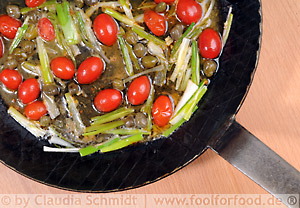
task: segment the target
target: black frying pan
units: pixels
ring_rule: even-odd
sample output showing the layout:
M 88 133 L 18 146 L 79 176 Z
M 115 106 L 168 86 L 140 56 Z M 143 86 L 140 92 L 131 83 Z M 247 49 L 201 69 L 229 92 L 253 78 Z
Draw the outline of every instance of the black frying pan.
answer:
M 235 120 L 235 116 L 245 97 L 252 80 L 257 64 L 261 38 L 261 9 L 259 0 L 222 0 L 223 11 L 225 17 L 228 4 L 233 6 L 234 19 L 232 29 L 226 46 L 220 59 L 220 68 L 216 77 L 212 80 L 207 93 L 199 105 L 199 109 L 190 121 L 186 123 L 170 137 L 143 144 L 135 145 L 119 151 L 103 154 L 96 154 L 81 158 L 79 154 L 61 153 L 44 153 L 42 148 L 47 142 L 38 140 L 19 125 L 7 113 L 7 108 L 0 99 L 0 158 L 5 165 L 34 180 L 52 186 L 68 190 L 86 192 L 103 192 L 118 191 L 138 187 L 156 181 L 173 173 L 188 164 L 204 152 L 207 148 L 211 148 L 275 196 L 279 194 L 300 194 L 300 173 L 292 167 L 242 127 Z M 2 12 L 8 2 L 0 0 Z M 21 5 L 23 1 L 11 0 L 10 2 Z

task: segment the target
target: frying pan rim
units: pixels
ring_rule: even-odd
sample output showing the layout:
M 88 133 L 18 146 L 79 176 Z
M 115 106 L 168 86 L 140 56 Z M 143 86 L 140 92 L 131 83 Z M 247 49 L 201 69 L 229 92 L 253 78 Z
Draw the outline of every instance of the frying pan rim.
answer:
M 1 163 L 10 169 L 26 178 L 44 185 L 59 189 L 60 190 L 70 191 L 80 193 L 105 193 L 120 192 L 137 188 L 150 184 L 154 183 L 167 177 L 173 174 L 192 163 L 194 161 L 200 156 L 208 149 L 211 148 L 208 144 L 204 149 L 197 154 L 191 159 L 182 165 L 170 172 L 151 181 L 148 181 L 142 184 L 141 184 L 120 189 L 116 189 L 105 191 L 94 191 L 81 189 L 81 190 L 63 187 L 48 183 L 34 178 L 23 173 L 10 165 L 9 165 L 2 160 L 0 158 L 0 163 Z M 256 53 L 256 60 L 255 65 L 250 77 L 250 81 L 246 89 L 246 91 L 234 114 L 233 114 L 231 118 L 229 118 L 227 122 L 226 120 L 224 123 L 229 122 L 231 126 L 231 124 L 234 120 L 236 115 L 239 111 L 245 100 L 248 94 L 254 78 L 257 68 L 259 62 L 261 49 L 263 30 L 262 4 L 261 0 L 257 0 L 260 6 L 258 11 L 260 16 L 261 20 L 259 24 L 259 30 L 260 34 L 258 40 L 258 44 L 259 46 Z

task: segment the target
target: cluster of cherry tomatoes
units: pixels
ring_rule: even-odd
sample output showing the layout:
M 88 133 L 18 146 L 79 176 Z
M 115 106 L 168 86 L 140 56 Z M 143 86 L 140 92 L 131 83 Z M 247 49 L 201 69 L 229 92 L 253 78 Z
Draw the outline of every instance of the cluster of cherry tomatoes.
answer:
M 38 80 L 31 78 L 22 82 L 22 76 L 17 70 L 11 69 L 5 69 L 0 74 L 0 79 L 5 86 L 11 90 L 18 90 L 18 96 L 20 101 L 27 106 L 25 108 L 25 113 L 28 118 L 34 120 L 38 120 L 47 113 L 47 109 L 43 102 L 37 100 L 40 94 L 41 89 Z M 65 57 L 57 57 L 51 61 L 51 69 L 54 75 L 64 80 L 72 80 L 76 73 L 77 82 L 80 84 L 90 84 L 97 80 L 103 72 L 104 68 L 104 62 L 98 57 L 90 57 L 83 61 L 76 72 L 75 67 L 72 61 Z M 110 16 L 106 14 L 100 14 L 95 19 L 93 23 L 93 29 L 95 34 L 99 41 L 105 45 L 111 46 L 117 42 L 118 26 L 115 20 Z M 213 59 L 219 56 L 222 45 L 220 35 L 212 29 L 205 29 L 200 36 L 198 42 L 201 57 Z M 142 105 L 147 99 L 151 89 L 151 84 L 148 76 L 141 76 L 133 81 L 130 85 L 127 92 L 128 102 L 133 105 Z M 102 112 L 109 112 L 118 108 L 121 104 L 123 100 L 123 96 L 121 92 L 115 89 L 106 89 L 99 92 L 94 101 L 94 105 L 96 109 Z M 187 25 L 198 22 L 202 16 L 202 9 L 200 4 L 194 0 L 179 0 L 177 7 L 176 13 L 179 20 Z M 152 112 L 153 122 L 159 126 L 164 126 L 168 124 L 173 112 L 173 104 L 169 96 L 161 95 L 155 101 L 152 107 Z M 147 10 L 144 14 L 144 19 L 145 23 L 152 33 L 157 36 L 164 36 L 167 29 L 167 23 L 164 15 L 152 10 Z M 6 15 L 0 15 L 0 33 L 5 37 L 9 39 L 13 39 L 22 23 L 18 20 Z M 39 20 L 38 27 L 38 32 L 44 41 L 51 41 L 55 39 L 55 31 L 53 25 L 50 20 L 45 17 Z M 29 7 L 35 7 L 41 5 L 46 0 L 26 0 L 25 4 Z M 163 2 L 169 4 L 173 4 L 175 0 L 155 0 L 156 3 Z M 4 49 L 3 41 L 1 37 L 0 52 L 0 57 L 2 57 Z

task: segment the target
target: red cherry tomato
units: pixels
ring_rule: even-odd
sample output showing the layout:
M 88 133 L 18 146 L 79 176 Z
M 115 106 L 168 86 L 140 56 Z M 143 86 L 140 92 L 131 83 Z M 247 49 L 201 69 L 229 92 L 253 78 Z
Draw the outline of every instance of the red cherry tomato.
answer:
M 94 103 L 94 107 L 95 105 L 96 109 L 102 112 L 110 112 L 118 108 L 122 102 L 122 96 L 121 92 L 115 89 L 107 89 L 100 91 L 95 98 Z
M 14 39 L 18 29 L 22 24 L 21 21 L 18 20 L 7 15 L 1 15 L 0 18 L 0 31 L 6 38 L 10 39 Z
M 197 23 L 200 19 L 202 16 L 202 8 L 200 4 L 194 0 L 179 0 L 178 4 L 177 5 L 177 10 L 176 12 L 179 19 L 186 24 L 190 25 L 191 24 L 194 22 Z
M 13 90 L 17 90 L 22 81 L 22 77 L 18 71 L 11 69 L 4 69 L 0 74 L 0 79 L 1 81 L 8 89 Z
M 75 67 L 72 61 L 69 59 L 65 57 L 58 57 L 56 58 L 51 61 L 50 67 L 51 65 L 51 70 L 53 71 L 54 75 L 58 77 L 59 78 L 66 80 L 72 79 L 75 73 Z
M 27 104 L 35 100 L 39 97 L 40 91 L 40 86 L 37 80 L 33 78 L 31 78 L 26 80 L 20 85 L 18 93 L 19 99 L 23 102 L 21 103 Z
M 38 120 L 47 113 L 47 109 L 44 103 L 40 101 L 35 101 L 35 102 L 28 104 L 25 108 L 25 114 L 28 119 L 33 120 Z
M 54 27 L 50 20 L 48 18 L 44 17 L 45 18 L 41 18 L 38 23 L 38 32 L 40 36 L 41 36 L 43 40 L 47 41 L 51 41 L 55 39 L 55 32 Z
M 173 106 L 171 101 L 169 97 L 164 95 L 162 95 L 157 98 L 153 105 L 152 112 L 152 116 L 154 124 L 158 125 L 156 126 L 162 127 L 168 124 L 173 113 Z
M 77 74 L 77 80 L 79 84 L 89 84 L 95 81 L 99 78 L 103 71 L 104 65 L 102 60 L 98 57 L 90 57 L 81 63 L 81 64 L 78 69 Z
M 149 79 L 147 76 L 142 76 L 140 77 L 135 79 L 129 86 L 127 95 L 128 97 L 128 101 L 133 105 L 139 105 L 144 103 L 148 97 L 150 92 L 151 86 Z
M 198 43 L 198 48 L 199 46 L 201 56 L 205 58 L 213 59 L 219 56 L 220 53 L 222 48 L 222 44 L 220 36 L 215 30 L 208 28 L 209 29 L 205 29 L 200 35 Z
M 2 36 L 0 36 L 0 57 L 1 59 L 3 55 L 5 50 L 4 42 Z
M 112 17 L 106 14 L 102 13 L 96 17 L 93 23 L 93 29 L 95 34 L 99 41 L 103 43 L 104 45 L 111 46 L 116 43 L 117 39 L 118 27 L 116 23 Z
M 45 2 L 47 0 L 25 0 L 25 4 L 29 7 L 35 7 L 39 6 Z
M 168 4 L 171 4 L 175 2 L 175 0 L 154 0 L 155 2 L 155 3 L 159 4 L 157 3 L 164 2 Z
M 144 16 L 144 20 L 147 26 L 151 31 L 151 32 L 157 36 L 161 36 L 165 34 L 166 30 L 166 22 L 164 16 L 162 16 L 154 11 L 150 10 L 146 11 L 145 10 Z

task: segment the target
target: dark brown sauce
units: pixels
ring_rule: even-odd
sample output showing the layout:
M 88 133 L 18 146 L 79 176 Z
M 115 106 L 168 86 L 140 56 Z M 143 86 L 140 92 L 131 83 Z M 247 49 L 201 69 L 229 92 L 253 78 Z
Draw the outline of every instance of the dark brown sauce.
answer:
M 104 89 L 113 87 L 112 82 L 117 79 L 119 80 L 123 80 L 128 77 L 120 49 L 118 44 L 116 44 L 111 47 L 102 46 L 106 56 L 110 59 L 110 63 L 106 63 L 104 72 L 98 80 L 91 84 L 87 85 L 80 85 L 80 86 L 84 93 L 75 97 L 78 101 L 78 109 L 81 114 L 81 118 L 86 126 L 89 126 L 91 118 L 102 114 L 102 113 L 97 111 L 93 106 L 93 100 L 99 91 Z M 169 83 L 162 86 L 162 87 L 154 85 L 155 91 L 155 100 L 159 95 L 164 94 L 169 95 L 172 99 L 174 104 L 177 104 L 182 92 L 175 91 L 174 83 L 168 82 Z M 21 112 L 23 112 L 23 105 L 17 98 L 17 91 L 13 92 L 8 90 L 2 85 L 0 92 L 2 98 L 8 106 L 13 106 Z M 62 135 L 72 140 L 74 140 L 72 132 L 67 130 L 73 127 L 68 126 L 66 122 L 69 116 L 67 112 L 62 110 L 61 115 L 51 122 L 55 125 L 60 122 L 62 124 L 57 129 Z M 217 0 L 210 18 L 211 24 L 207 26 L 221 32 L 221 27 L 219 15 L 219 6 Z M 48 49 L 48 55 L 50 62 L 54 57 L 65 56 L 53 40 L 51 43 L 45 43 L 45 45 Z M 76 57 L 77 68 L 83 60 L 92 55 L 90 49 L 84 45 L 80 45 L 81 54 Z M 89 143 L 100 142 L 106 139 L 106 137 L 111 135 L 99 135 L 95 137 L 82 138 L 84 143 L 88 142 Z M 146 136 L 145 139 L 152 139 L 157 137 L 165 129 L 169 127 L 169 124 L 163 128 L 154 127 L 151 136 Z M 0 63 L 1 69 L 4 69 L 5 60 L 9 57 L 7 52 L 11 41 L 5 40 L 6 49 L 3 58 L 0 59 Z M 21 63 L 19 63 L 17 69 L 22 75 L 24 80 L 25 79 L 35 76 L 21 69 Z M 126 98 L 127 87 L 129 86 L 130 82 L 126 84 L 125 89 L 122 91 L 123 95 L 123 101 L 122 106 L 130 106 Z M 57 103 L 63 102 L 63 96 L 67 91 L 67 87 L 65 88 L 61 88 L 61 93 L 56 98 Z M 39 64 L 38 57 L 39 56 L 35 55 L 25 60 L 33 64 Z M 134 10 L 137 14 L 142 11 L 135 10 L 142 1 L 138 0 L 139 1 L 131 1 Z M 175 25 L 179 22 L 175 17 L 170 22 Z M 152 81 L 154 79 L 155 73 L 147 74 Z M 142 106 L 131 106 L 139 112 Z M 135 69 L 135 74 L 143 70 L 143 68 L 139 71 Z M 72 81 L 66 81 L 66 87 Z M 32 12 L 31 15 L 36 15 L 37 13 Z M 168 72 L 168 78 L 172 72 Z M 164 38 L 168 36 L 167 32 Z M 52 53 L 53 51 L 57 53 Z

